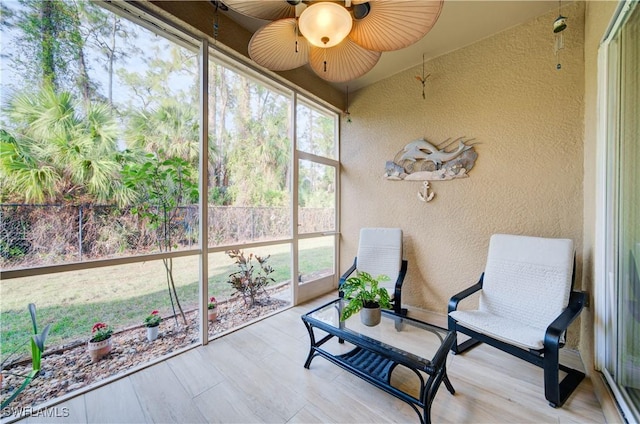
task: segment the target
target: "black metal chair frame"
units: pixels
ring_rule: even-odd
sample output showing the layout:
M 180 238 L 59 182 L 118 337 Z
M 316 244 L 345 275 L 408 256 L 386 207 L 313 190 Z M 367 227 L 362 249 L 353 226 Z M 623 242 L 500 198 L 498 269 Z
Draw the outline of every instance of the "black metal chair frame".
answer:
M 527 350 L 496 339 L 463 326 L 451 317 L 448 318 L 448 329 L 453 332 L 466 334 L 471 338 L 460 344 L 456 341 L 451 349 L 454 354 L 462 353 L 480 343 L 485 343 L 542 368 L 544 372 L 545 397 L 553 408 L 562 406 L 567 399 L 586 375 L 582 372 L 559 363 L 559 350 L 563 345 L 561 338 L 569 326 L 579 315 L 586 302 L 586 293 L 571 290 L 568 307 L 547 327 L 543 344 L 545 348 L 538 350 Z M 476 284 L 453 296 L 449 301 L 448 312 L 456 311 L 460 301 L 481 290 L 483 284 L 484 272 Z M 559 373 L 560 369 L 567 374 L 561 382 L 559 379 Z M 574 278 L 575 276 L 575 261 L 574 263 Z
M 393 311 L 399 315 L 407 315 L 407 309 L 401 307 L 401 291 L 403 282 L 406 275 L 408 265 L 408 261 L 403 259 L 402 261 L 400 270 L 394 286 L 394 290 L 392 302 L 393 302 Z M 341 290 L 342 285 L 346 282 L 347 278 L 357 270 L 357 257 L 355 257 L 352 266 L 340 277 L 339 284 L 339 297 L 343 297 L 343 293 Z

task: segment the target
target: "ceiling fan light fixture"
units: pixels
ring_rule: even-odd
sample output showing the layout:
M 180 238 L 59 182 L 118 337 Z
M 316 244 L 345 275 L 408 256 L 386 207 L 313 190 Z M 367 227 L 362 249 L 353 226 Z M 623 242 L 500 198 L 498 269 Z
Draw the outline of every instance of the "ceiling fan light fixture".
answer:
M 368 72 L 375 66 L 383 52 L 402 49 L 416 42 L 426 35 L 438 20 L 444 0 L 225 0 L 221 0 L 234 12 L 250 17 L 272 21 L 255 32 L 249 43 L 248 49 L 249 57 L 258 64 L 272 71 L 285 71 L 308 64 L 319 77 L 330 82 L 346 82 L 360 77 Z
M 353 23 L 351 15 L 345 8 L 336 3 L 330 2 L 320 2 L 313 4 L 305 9 L 299 17 L 299 30 L 310 43 L 318 47 L 327 48 L 335 46 L 344 40 L 351 31 Z

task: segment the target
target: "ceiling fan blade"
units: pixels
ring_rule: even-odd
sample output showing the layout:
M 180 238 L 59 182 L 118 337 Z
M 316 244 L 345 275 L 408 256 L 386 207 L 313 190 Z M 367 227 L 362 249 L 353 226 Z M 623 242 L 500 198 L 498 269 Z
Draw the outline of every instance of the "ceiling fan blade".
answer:
M 309 54 L 309 42 L 301 35 L 296 35 L 296 27 L 297 23 L 295 18 L 287 18 L 278 20 L 268 24 L 256 31 L 250 40 L 248 49 L 250 58 L 259 64 L 271 70 L 278 71 L 283 71 L 293 69 L 302 66 L 308 62 Z
M 416 42 L 425 36 L 435 24 L 440 15 L 444 0 L 373 0 L 368 2 L 370 9 L 363 19 L 354 19 L 353 27 L 349 37 L 359 45 L 369 50 L 384 52 L 404 48 Z
M 316 74 L 327 81 L 336 82 L 345 82 L 359 77 L 363 75 L 373 68 L 381 56 L 380 52 L 371 51 L 363 48 L 348 38 L 336 46 L 329 48 L 321 48 L 310 45 L 309 63 Z
M 255 18 L 266 20 L 276 20 L 286 18 L 292 18 L 296 16 L 296 1 L 278 0 L 223 0 L 226 5 L 231 9 L 241 14 Z

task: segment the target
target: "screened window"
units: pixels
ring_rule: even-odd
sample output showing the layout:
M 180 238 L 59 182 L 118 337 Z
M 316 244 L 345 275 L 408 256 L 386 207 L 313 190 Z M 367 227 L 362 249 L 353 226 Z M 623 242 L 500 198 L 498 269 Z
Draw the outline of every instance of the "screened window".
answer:
M 199 79 L 197 46 L 147 29 L 92 2 L 32 1 L 6 3 L 8 25 L 2 27 L 2 78 L 0 82 L 3 95 L 2 121 L 4 158 L 0 175 L 1 243 L 0 267 L 4 269 L 21 268 L 194 248 L 198 246 L 197 190 L 199 147 L 199 107 L 192 99 L 197 96 Z
M 298 281 L 305 284 L 312 282 L 328 286 L 333 283 L 330 279 L 335 275 L 336 263 L 337 230 L 338 180 L 337 142 L 338 126 L 337 115 L 325 109 L 304 101 L 299 101 L 296 110 L 296 137 L 298 188 L 298 218 L 297 233 L 300 238 L 298 260 L 300 265 Z M 314 260 L 309 260 L 308 252 L 314 251 Z
M 129 371 L 131 367 L 200 341 L 206 341 L 300 301 L 310 294 L 319 295 L 335 287 L 338 173 L 337 113 L 221 53 L 214 46 L 148 14 L 131 3 L 109 2 L 29 0 L 3 3 L 1 86 L 4 101 L 0 118 L 0 239 L 2 360 L 4 369 L 13 365 L 6 347 L 27 350 L 31 329 L 27 303 L 37 303 L 39 325 L 52 324 L 47 348 L 84 347 L 94 323 L 107 321 L 120 349 L 117 356 L 106 357 L 101 378 Z M 154 312 L 162 316 L 159 334 L 170 348 L 129 360 L 144 339 L 145 319 Z M 52 381 L 66 382 L 69 374 L 88 382 L 70 361 Z M 315 290 L 303 295 L 295 290 L 302 280 Z M 208 319 L 208 308 L 216 303 L 219 319 Z M 23 383 L 10 376 L 2 383 L 15 388 Z M 23 397 L 26 406 L 51 399 Z M 298 136 L 306 146 L 302 152 L 294 148 Z M 298 230 L 299 214 L 304 214 L 305 230 Z M 51 396 L 67 392 L 53 386 Z M 84 384 L 69 384 L 75 391 Z
M 208 193 L 209 215 L 209 246 L 291 238 L 291 187 L 292 182 L 291 95 L 222 63 L 211 56 L 209 70 L 209 182 Z

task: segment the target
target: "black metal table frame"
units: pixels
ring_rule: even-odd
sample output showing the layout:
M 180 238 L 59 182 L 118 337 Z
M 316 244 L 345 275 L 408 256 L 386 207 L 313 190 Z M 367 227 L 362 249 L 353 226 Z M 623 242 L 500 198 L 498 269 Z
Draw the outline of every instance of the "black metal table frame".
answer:
M 341 308 L 342 299 L 337 299 L 312 310 L 301 317 L 308 331 L 310 339 L 310 351 L 303 367 L 309 369 L 312 360 L 317 356 L 321 356 L 351 373 L 384 391 L 409 404 L 418 415 L 422 424 L 431 423 L 430 413 L 431 405 L 440 385 L 443 380 L 450 394 L 456 393 L 446 374 L 446 361 L 448 353 L 455 342 L 455 333 L 449 332 L 443 340 L 439 334 L 433 331 L 441 340 L 441 346 L 431 360 L 425 359 L 346 329 L 341 326 L 337 327 L 310 317 L 313 313 L 334 303 L 337 309 Z M 419 399 L 391 385 L 391 374 L 397 365 L 402 365 L 415 373 L 420 380 L 420 390 Z M 345 354 L 337 355 L 324 350 L 321 346 L 336 336 L 340 342 L 347 341 L 356 347 Z M 396 321 L 396 328 L 401 328 L 401 323 L 406 321 L 437 328 L 448 332 L 448 330 L 387 310 L 381 312 Z M 313 328 L 324 331 L 328 334 L 317 340 Z M 430 376 L 425 380 L 420 371 Z M 379 371 L 372 372 L 372 367 Z M 426 332 L 430 329 L 422 327 Z

